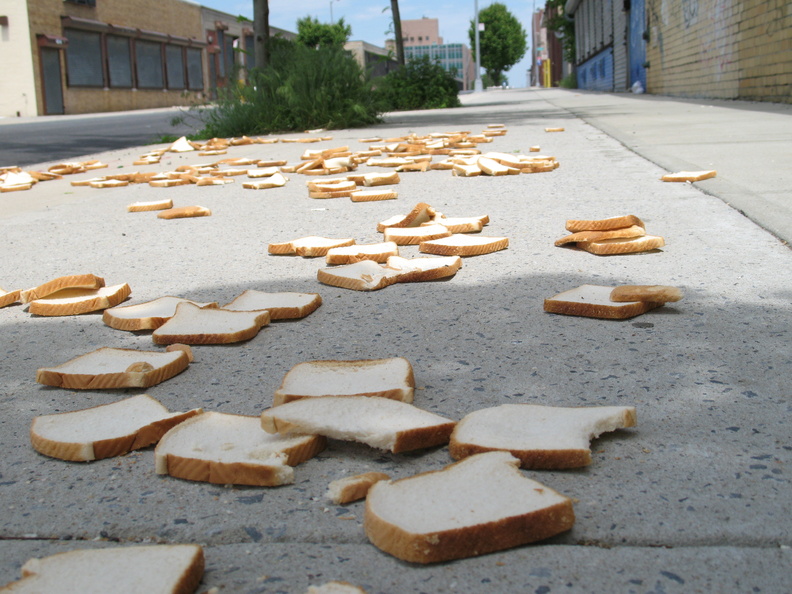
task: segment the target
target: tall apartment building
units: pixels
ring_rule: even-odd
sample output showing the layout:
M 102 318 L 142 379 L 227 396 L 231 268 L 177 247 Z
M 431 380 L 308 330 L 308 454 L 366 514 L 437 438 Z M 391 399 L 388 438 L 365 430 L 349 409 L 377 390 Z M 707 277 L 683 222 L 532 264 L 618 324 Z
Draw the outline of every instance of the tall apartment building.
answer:
M 429 55 L 432 60 L 438 60 L 445 70 L 453 74 L 461 90 L 469 90 L 473 88 L 475 77 L 475 62 L 472 58 L 470 50 L 465 44 L 458 43 L 444 44 L 443 39 L 439 34 L 439 19 L 425 17 L 421 19 L 409 20 L 402 20 L 402 35 L 404 47 L 405 62 L 423 55 Z M 386 47 L 393 49 L 393 40 L 387 40 Z M 462 31 L 459 35 L 466 35 L 467 31 Z

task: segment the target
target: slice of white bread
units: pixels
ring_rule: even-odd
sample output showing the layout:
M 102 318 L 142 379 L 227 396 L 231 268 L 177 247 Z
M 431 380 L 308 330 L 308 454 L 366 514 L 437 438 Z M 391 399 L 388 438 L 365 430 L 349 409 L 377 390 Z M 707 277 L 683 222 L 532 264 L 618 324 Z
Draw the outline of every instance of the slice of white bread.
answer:
M 328 396 L 319 398 L 304 398 L 265 410 L 261 416 L 261 425 L 269 433 L 302 433 L 317 434 L 336 439 L 361 442 L 372 447 L 398 453 L 446 444 L 455 425 L 454 421 L 424 410 L 402 401 L 379 397 L 343 396 Z
M 284 377 L 273 398 L 273 407 L 299 399 L 333 396 L 376 396 L 410 403 L 413 399 L 415 381 L 412 366 L 407 359 L 400 357 L 391 358 L 356 360 L 319 360 L 300 363 L 291 368 Z
M 334 580 L 317 586 L 309 586 L 305 594 L 367 594 L 366 590 L 345 581 Z
M 377 230 L 382 233 L 387 227 L 416 227 L 430 221 L 436 214 L 434 209 L 429 205 L 425 203 L 418 203 L 410 212 L 405 215 L 396 215 L 378 223 Z
M 364 202 L 379 201 L 397 199 L 398 197 L 398 191 L 384 189 L 382 190 L 364 190 L 351 192 L 349 198 L 354 202 Z
M 223 306 L 224 310 L 239 311 L 248 311 L 267 310 L 270 315 L 270 320 L 293 319 L 303 318 L 315 311 L 322 303 L 321 295 L 314 293 L 286 292 L 264 292 L 250 289 L 245 291 L 229 303 Z
M 248 340 L 257 335 L 262 327 L 269 324 L 270 316 L 269 311 L 233 311 L 222 309 L 201 308 L 190 303 L 179 303 L 176 308 L 176 313 L 164 324 L 153 331 L 152 338 L 155 344 L 226 344 Z
M 30 302 L 28 310 L 30 314 L 44 316 L 65 316 L 78 315 L 103 310 L 118 305 L 129 297 L 131 290 L 128 284 L 124 283 L 116 285 L 94 289 L 79 289 L 75 288 L 63 289 L 47 296 Z
M 155 464 L 157 474 L 166 474 L 181 479 L 221 484 L 238 484 L 260 486 L 275 486 L 294 482 L 293 467 L 313 457 L 325 448 L 326 440 L 322 437 L 315 435 L 274 436 L 262 430 L 258 417 L 214 412 L 204 412 L 174 427 L 161 438 L 155 450 Z
M 326 496 L 337 505 L 341 505 L 359 500 L 364 499 L 372 486 L 376 483 L 382 480 L 389 480 L 390 476 L 384 473 L 378 472 L 369 472 L 361 474 L 342 478 L 333 481 L 329 483 Z
M 626 319 L 631 318 L 663 305 L 662 302 L 637 301 L 629 302 L 615 302 L 611 300 L 611 293 L 614 287 L 595 285 L 582 285 L 582 286 L 560 293 L 544 301 L 544 311 L 559 314 L 608 319 Z
M 566 221 L 566 229 L 573 233 L 581 231 L 603 231 L 628 227 L 635 225 L 644 227 L 644 223 L 637 217 L 633 215 L 624 215 L 605 219 L 587 220 L 580 220 L 574 219 Z
M 429 253 L 446 256 L 470 256 L 481 255 L 505 249 L 508 247 L 509 241 L 507 237 L 495 237 L 473 236 L 462 234 L 455 234 L 445 238 L 437 239 L 420 242 L 419 251 L 425 253 Z
M 634 301 L 667 302 L 675 302 L 681 300 L 683 296 L 682 292 L 679 288 L 671 286 L 655 285 L 622 285 L 614 288 L 611 292 L 610 299 L 616 302 Z
M 56 367 L 37 369 L 36 382 L 46 385 L 71 389 L 87 389 L 148 388 L 174 376 L 186 369 L 193 357 L 189 347 L 174 345 L 165 352 L 157 351 L 144 351 L 104 347 L 71 360 Z
M 665 182 L 695 182 L 716 177 L 716 170 L 705 170 L 701 171 L 684 171 L 662 175 L 661 180 Z
M 211 216 L 211 210 L 205 207 L 195 205 L 197 206 L 191 206 L 172 208 L 160 211 L 157 215 L 158 218 L 163 219 L 173 219 Z M 164 183 L 172 183 L 172 185 L 185 185 L 191 182 L 184 180 L 164 180 Z M 157 183 L 152 181 L 151 184 Z
M 450 439 L 449 452 L 453 458 L 459 460 L 475 454 L 491 451 L 507 451 L 520 460 L 520 467 L 528 469 L 560 469 L 581 467 L 591 464 L 591 453 L 589 442 L 603 433 L 636 425 L 635 407 L 614 406 L 568 408 L 521 404 L 505 404 L 500 406 L 478 410 L 469 414 L 458 423 Z
M 370 260 L 380 263 L 385 263 L 390 256 L 398 256 L 399 252 L 397 244 L 389 241 L 372 244 L 354 245 L 350 246 L 333 248 L 328 251 L 326 255 L 326 263 L 332 265 L 338 265 L 349 264 L 365 260 Z
M 316 272 L 318 281 L 324 284 L 352 290 L 367 291 L 379 290 L 397 282 L 403 272 L 379 264 L 371 260 L 363 260 L 350 264 L 320 269 Z
M 661 248 L 665 245 L 664 238 L 660 236 L 648 235 L 640 237 L 621 239 L 607 239 L 578 243 L 576 247 L 597 255 L 609 255 L 626 254 L 643 252 Z
M 396 481 L 380 481 L 371 488 L 366 499 L 364 529 L 371 542 L 380 549 L 400 559 L 415 563 L 433 563 L 485 554 L 545 539 L 570 529 L 576 521 L 571 499 L 536 481 L 526 478 L 518 468 L 519 461 L 507 452 L 489 452 L 472 456 L 438 471 L 432 471 Z
M 384 230 L 384 237 L 385 241 L 392 241 L 399 245 L 417 245 L 425 241 L 448 237 L 452 235 L 448 228 L 439 224 L 415 227 L 386 227 Z
M 31 558 L 22 567 L 22 579 L 0 588 L 0 592 L 19 594 L 45 594 L 68 593 L 93 594 L 189 594 L 196 591 L 202 579 L 205 561 L 201 546 L 193 544 L 170 544 L 168 545 L 120 546 L 101 549 L 81 549 L 60 553 L 42 558 Z
M 435 280 L 452 276 L 462 267 L 462 259 L 458 256 L 434 257 L 420 257 L 407 259 L 398 256 L 394 256 L 387 259 L 387 267 L 402 272 L 397 278 L 397 282 L 401 283 L 410 282 L 419 282 Z
M 21 290 L 6 291 L 0 288 L 0 309 L 7 306 L 21 301 Z
M 30 428 L 30 437 L 33 448 L 41 454 L 68 461 L 91 461 L 122 455 L 134 450 L 146 447 L 157 442 L 172 427 L 201 412 L 200 408 L 185 412 L 171 413 L 160 403 L 146 394 L 142 394 L 113 403 L 76 411 L 35 417 Z
M 337 247 L 350 246 L 356 244 L 355 239 L 349 238 L 334 239 L 330 238 L 315 236 L 309 236 L 286 242 L 278 243 L 270 243 L 268 246 L 268 253 L 279 255 L 290 255 L 294 254 L 304 257 L 312 257 L 325 256 L 330 249 Z
M 43 298 L 65 289 L 84 289 L 91 290 L 98 289 L 105 286 L 105 279 L 91 274 L 81 274 L 79 275 L 69 275 L 56 278 L 36 287 L 21 291 L 20 295 L 22 303 L 28 303 L 35 300 Z
M 173 203 L 171 199 L 140 202 L 133 203 L 127 206 L 127 212 L 143 212 L 150 211 L 165 210 L 173 208 Z
M 103 322 L 110 327 L 121 330 L 130 331 L 149 330 L 158 328 L 175 315 L 177 306 L 181 303 L 190 303 L 198 307 L 215 308 L 219 307 L 216 302 L 204 303 L 199 303 L 182 298 L 171 296 L 166 296 L 151 301 L 129 306 L 120 306 L 107 309 L 103 312 Z
M 423 223 L 423 225 L 434 224 L 439 224 L 445 226 L 452 234 L 461 233 L 471 233 L 481 231 L 483 227 L 489 219 L 487 215 L 480 217 L 436 217 L 427 223 Z
M 555 241 L 555 246 L 561 246 L 569 243 L 599 241 L 607 239 L 616 239 L 625 238 L 642 237 L 646 235 L 646 231 L 642 226 L 636 225 L 624 228 L 602 231 L 580 231 L 561 238 Z

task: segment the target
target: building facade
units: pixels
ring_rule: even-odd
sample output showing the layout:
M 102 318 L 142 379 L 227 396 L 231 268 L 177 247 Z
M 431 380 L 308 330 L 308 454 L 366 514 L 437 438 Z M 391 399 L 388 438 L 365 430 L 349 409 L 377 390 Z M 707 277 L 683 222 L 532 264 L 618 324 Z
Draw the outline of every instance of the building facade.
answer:
M 402 33 L 405 61 L 427 55 L 433 60 L 437 60 L 446 71 L 453 75 L 458 85 L 461 90 L 469 90 L 473 88 L 475 80 L 475 64 L 470 49 L 464 44 L 444 44 L 443 39 L 439 34 L 439 20 L 425 17 L 421 19 L 409 20 L 402 20 Z M 390 51 L 395 51 L 395 45 L 392 40 L 388 40 L 385 45 Z
M 578 88 L 607 91 L 641 90 L 670 96 L 792 102 L 792 3 L 784 0 L 567 0 L 565 13 L 575 20 Z
M 393 54 L 386 49 L 368 43 L 363 41 L 350 41 L 345 44 L 344 49 L 352 55 L 361 67 L 363 71 L 373 78 L 384 76 L 398 67 L 398 62 L 393 58 Z
M 205 86 L 204 46 L 199 6 L 180 0 L 138 0 L 122 2 L 95 0 L 0 0 L 0 59 L 4 65 L 5 76 L 0 79 L 0 116 L 100 112 L 187 104 L 203 97 Z

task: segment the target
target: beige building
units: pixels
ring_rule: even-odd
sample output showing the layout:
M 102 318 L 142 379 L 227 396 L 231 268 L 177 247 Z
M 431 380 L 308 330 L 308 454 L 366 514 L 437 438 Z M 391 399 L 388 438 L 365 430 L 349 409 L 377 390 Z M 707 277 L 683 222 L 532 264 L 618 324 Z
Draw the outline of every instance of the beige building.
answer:
M 100 2 L 96 0 L 0 0 L 0 60 L 4 65 L 4 75 L 0 80 L 0 116 L 101 112 L 188 104 L 203 97 L 205 64 L 200 6 L 181 0 L 131 0 L 120 2 Z
M 429 45 L 443 45 L 443 39 L 439 35 L 439 23 L 438 19 L 425 17 L 421 19 L 409 20 L 402 20 L 401 22 L 403 43 L 405 47 Z

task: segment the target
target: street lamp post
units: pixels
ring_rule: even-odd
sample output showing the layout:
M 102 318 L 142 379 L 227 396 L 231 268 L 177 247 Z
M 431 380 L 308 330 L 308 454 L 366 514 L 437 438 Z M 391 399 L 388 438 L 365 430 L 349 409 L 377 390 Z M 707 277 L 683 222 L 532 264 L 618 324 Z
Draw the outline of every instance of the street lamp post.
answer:
M 475 0 L 475 50 L 476 58 L 474 91 L 478 93 L 483 91 L 483 84 L 480 73 L 480 46 L 479 19 L 478 0 Z

